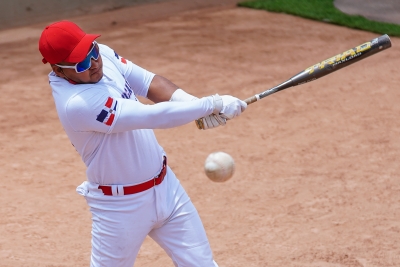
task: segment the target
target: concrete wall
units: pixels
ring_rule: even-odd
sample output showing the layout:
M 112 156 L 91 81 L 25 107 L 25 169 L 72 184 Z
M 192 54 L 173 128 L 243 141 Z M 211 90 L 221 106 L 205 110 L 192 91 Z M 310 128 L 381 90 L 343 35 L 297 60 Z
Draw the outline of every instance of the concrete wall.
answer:
M 27 25 L 41 22 L 64 19 L 70 17 L 88 14 L 98 13 L 124 7 L 146 3 L 151 3 L 165 1 L 167 0 L 0 0 L 0 30 L 3 29 Z

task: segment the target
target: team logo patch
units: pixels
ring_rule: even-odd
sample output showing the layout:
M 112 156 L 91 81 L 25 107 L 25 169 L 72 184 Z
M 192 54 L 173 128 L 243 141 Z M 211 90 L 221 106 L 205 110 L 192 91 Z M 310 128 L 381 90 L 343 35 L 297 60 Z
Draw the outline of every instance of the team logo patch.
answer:
M 120 60 L 123 64 L 127 64 L 126 58 L 125 60 L 124 58 L 119 56 L 116 52 L 114 49 L 114 51 L 115 57 Z
M 115 115 L 117 105 L 117 101 L 110 97 L 109 96 L 105 104 L 105 108 L 97 115 L 97 119 L 96 120 L 105 124 L 109 126 L 112 125 Z

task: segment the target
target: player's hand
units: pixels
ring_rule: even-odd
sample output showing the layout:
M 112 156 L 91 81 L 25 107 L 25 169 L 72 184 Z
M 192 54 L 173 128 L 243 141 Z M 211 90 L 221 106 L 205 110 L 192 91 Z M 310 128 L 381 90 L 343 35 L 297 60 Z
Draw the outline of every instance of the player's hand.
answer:
M 222 117 L 228 119 L 232 119 L 240 115 L 247 107 L 247 103 L 235 97 L 228 95 L 223 95 L 222 97 L 221 95 L 222 103 L 222 108 L 219 114 Z
M 198 128 L 205 130 L 211 128 L 208 126 L 212 125 L 214 127 L 221 125 L 225 125 L 227 121 L 236 117 L 240 115 L 247 107 L 247 103 L 235 97 L 227 95 L 221 96 L 217 94 L 212 96 L 214 107 L 213 114 L 199 119 L 195 121 Z
M 223 127 L 226 123 L 226 118 L 223 117 L 218 114 L 211 114 L 207 116 L 196 120 L 197 127 L 200 129 L 204 129 L 204 130 L 218 127 L 222 125 Z M 192 95 L 187 93 L 181 89 L 180 88 L 175 91 L 171 97 L 170 101 L 185 101 L 183 102 L 192 101 L 198 99 L 198 98 Z M 222 100 L 218 95 L 219 103 L 220 107 L 222 108 Z
M 207 116 L 199 119 L 197 120 L 196 121 L 198 127 L 201 126 L 200 129 L 204 129 L 205 130 L 213 128 L 220 126 L 225 126 L 226 124 L 226 118 L 223 117 L 219 115 L 211 114 Z

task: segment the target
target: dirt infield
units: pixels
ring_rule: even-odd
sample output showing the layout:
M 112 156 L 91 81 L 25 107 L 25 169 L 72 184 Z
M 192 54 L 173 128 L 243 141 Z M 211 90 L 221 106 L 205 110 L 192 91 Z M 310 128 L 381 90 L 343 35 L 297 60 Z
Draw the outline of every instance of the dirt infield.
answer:
M 202 217 L 216 260 L 221 267 L 283 266 L 288 267 L 400 267 L 400 166 L 398 160 L 400 156 L 400 100 L 398 63 L 400 38 L 392 38 L 393 48 L 313 82 L 280 92 L 251 105 L 242 116 L 215 130 L 200 131 L 192 124 L 170 130 L 155 130 L 158 140 L 168 153 L 170 165 L 180 179 Z M 372 39 L 378 35 L 285 15 L 235 7 L 231 5 L 197 9 L 171 8 L 168 13 L 167 3 L 160 3 L 73 19 L 86 30 L 101 33 L 99 41 L 112 47 L 120 54 L 151 71 L 169 78 L 186 90 L 202 97 L 215 93 L 234 95 L 243 99 L 280 83 L 313 64 Z M 58 120 L 47 79 L 50 66 L 41 64 L 37 41 L 44 23 L 10 31 L 0 31 L 1 84 L 2 130 L 0 136 L 1 177 L 0 236 L 0 267 L 30 267 L 89 266 L 91 218 L 85 200 L 74 191 L 85 178 L 85 167 L 66 136 Z M 230 153 L 236 161 L 236 173 L 230 181 L 222 184 L 211 183 L 203 173 L 203 163 L 209 153 L 220 150 Z M 150 239 L 146 239 L 135 266 L 160 267 L 174 266 L 166 254 Z

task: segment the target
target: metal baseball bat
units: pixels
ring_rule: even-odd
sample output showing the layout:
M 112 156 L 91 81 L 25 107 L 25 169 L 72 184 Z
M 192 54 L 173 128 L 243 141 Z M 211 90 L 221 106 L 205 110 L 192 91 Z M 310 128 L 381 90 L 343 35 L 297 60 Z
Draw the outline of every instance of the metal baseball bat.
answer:
M 313 81 L 352 64 L 391 47 L 391 41 L 388 35 L 385 34 L 368 42 L 362 44 L 337 55 L 327 59 L 308 68 L 282 83 L 272 88 L 244 100 L 248 104 L 253 103 L 263 98 L 279 91 Z
M 284 82 L 272 88 L 244 100 L 247 104 L 251 104 L 265 97 L 285 89 L 313 81 L 361 60 L 382 51 L 391 47 L 391 41 L 388 35 L 385 34 L 368 42 L 362 44 L 325 60 L 310 67 L 301 72 Z M 200 129 L 204 129 L 201 119 L 195 121 L 198 128 Z

